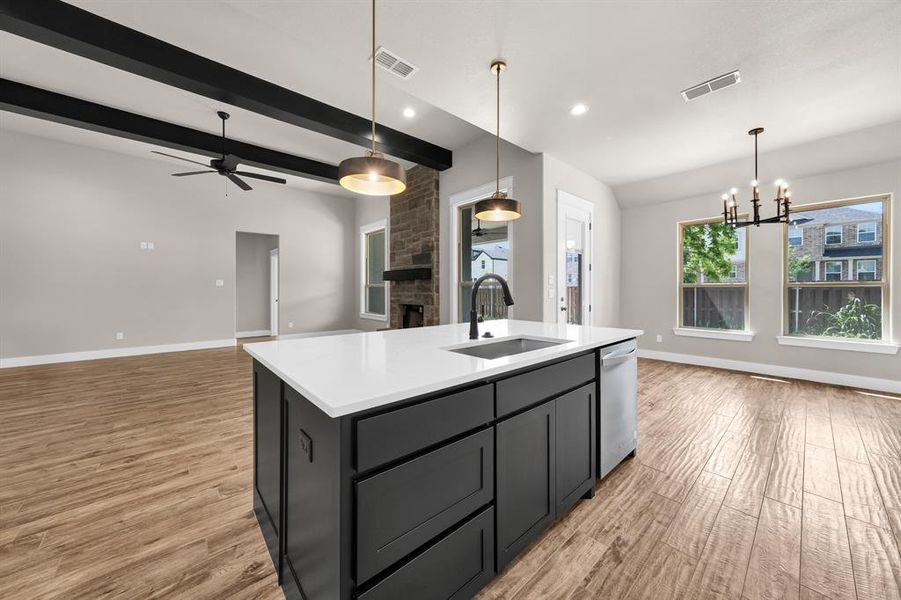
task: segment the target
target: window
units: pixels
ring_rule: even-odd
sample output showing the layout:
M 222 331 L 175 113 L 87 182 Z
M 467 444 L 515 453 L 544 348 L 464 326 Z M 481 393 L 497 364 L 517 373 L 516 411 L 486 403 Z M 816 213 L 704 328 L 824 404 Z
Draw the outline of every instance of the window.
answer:
M 843 272 L 843 263 L 840 261 L 830 261 L 825 263 L 825 272 L 824 279 L 827 281 L 841 281 Z
M 857 239 L 858 243 L 871 243 L 876 241 L 876 223 L 861 223 L 857 225 Z
M 736 230 L 717 219 L 680 223 L 680 301 L 679 327 L 746 331 L 748 327 L 748 307 L 747 266 L 740 270 L 737 265 L 744 262 L 747 255 L 747 235 L 745 230 Z
M 876 260 L 870 259 L 866 260 L 858 260 L 856 264 L 856 279 L 862 281 L 876 281 Z
M 788 240 L 788 245 L 794 247 L 798 247 L 803 245 L 803 229 L 797 226 L 789 227 Z
M 382 274 L 386 270 L 387 242 L 387 222 L 383 220 L 360 228 L 361 257 L 361 317 L 387 321 L 388 290 Z
M 800 219 L 805 219 L 805 229 L 823 228 L 825 245 L 821 247 L 800 248 L 791 244 L 789 235 L 791 227 L 784 227 L 785 268 L 784 331 L 786 336 L 820 337 L 865 340 L 888 340 L 889 296 L 887 238 L 874 245 L 877 230 L 887 236 L 888 228 L 884 226 L 888 217 L 889 197 L 876 196 L 862 199 L 831 202 L 793 207 L 793 213 Z M 871 243 L 861 246 L 853 244 L 836 247 L 842 240 L 842 231 L 846 228 L 856 227 L 858 239 L 870 239 Z
M 473 209 L 474 202 L 460 207 L 457 211 L 459 237 L 458 246 L 460 252 L 458 256 L 457 303 L 458 310 L 457 321 L 466 323 L 469 319 L 472 287 L 475 279 L 488 272 L 488 259 L 492 260 L 491 265 L 494 273 L 509 281 L 509 222 L 494 222 L 480 221 L 474 218 Z M 493 280 L 487 280 L 479 288 L 477 299 L 477 313 L 486 320 L 507 319 L 508 308 L 504 302 L 502 291 L 498 283 Z

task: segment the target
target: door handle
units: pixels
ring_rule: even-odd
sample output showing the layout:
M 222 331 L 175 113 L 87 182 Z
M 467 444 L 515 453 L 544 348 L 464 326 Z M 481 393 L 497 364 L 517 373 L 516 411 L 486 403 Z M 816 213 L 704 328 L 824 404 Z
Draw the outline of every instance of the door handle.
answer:
M 562 312 L 566 312 L 567 310 L 567 308 L 566 307 L 561 307 L 560 309 Z
M 601 356 L 603 364 L 610 364 L 624 360 L 629 358 L 637 352 L 637 348 L 633 348 L 626 352 L 613 352 L 609 354 Z

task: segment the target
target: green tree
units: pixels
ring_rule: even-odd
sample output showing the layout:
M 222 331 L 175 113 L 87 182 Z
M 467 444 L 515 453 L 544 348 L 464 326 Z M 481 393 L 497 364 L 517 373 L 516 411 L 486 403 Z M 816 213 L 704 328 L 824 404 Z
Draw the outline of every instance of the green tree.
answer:
M 789 276 L 789 281 L 799 281 L 801 276 L 808 273 L 812 264 L 812 258 L 808 255 L 801 255 L 792 247 L 789 254 L 789 262 L 788 266 Z
M 729 276 L 732 268 L 732 263 L 729 259 L 738 251 L 738 236 L 736 230 L 731 226 L 721 222 L 684 226 L 683 231 L 683 283 L 698 283 L 702 274 L 706 281 L 716 283 Z

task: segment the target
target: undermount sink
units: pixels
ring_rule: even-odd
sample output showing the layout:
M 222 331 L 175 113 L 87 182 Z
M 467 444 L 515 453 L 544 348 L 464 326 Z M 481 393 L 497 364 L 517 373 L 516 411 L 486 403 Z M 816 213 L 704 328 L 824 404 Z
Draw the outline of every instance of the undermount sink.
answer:
M 449 348 L 448 351 L 484 359 L 495 359 L 546 348 L 567 343 L 571 340 L 559 339 L 547 339 L 524 337 L 488 342 L 475 342 L 471 345 L 455 348 Z

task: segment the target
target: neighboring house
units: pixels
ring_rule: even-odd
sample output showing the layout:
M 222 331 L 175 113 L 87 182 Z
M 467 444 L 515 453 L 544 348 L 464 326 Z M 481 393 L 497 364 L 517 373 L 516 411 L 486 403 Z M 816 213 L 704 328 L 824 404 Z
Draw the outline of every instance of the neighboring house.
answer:
M 814 220 L 789 228 L 788 242 L 793 258 L 809 263 L 806 269 L 798 271 L 796 281 L 869 281 L 882 279 L 883 227 L 882 214 L 847 206 L 796 213 L 801 219 L 809 214 Z
M 505 278 L 508 278 L 508 248 L 506 242 L 481 245 L 474 245 L 472 249 L 472 255 L 471 276 L 473 280 L 487 273 L 493 273 Z

